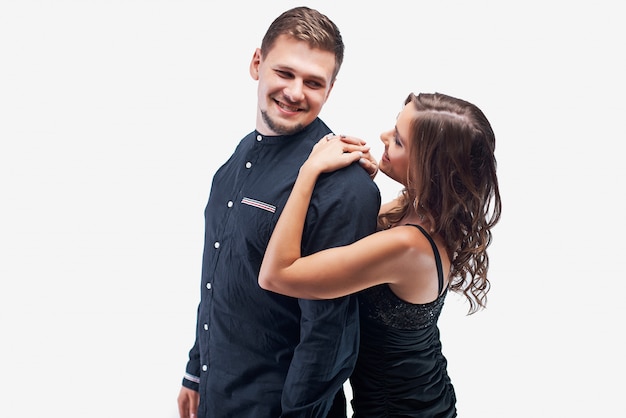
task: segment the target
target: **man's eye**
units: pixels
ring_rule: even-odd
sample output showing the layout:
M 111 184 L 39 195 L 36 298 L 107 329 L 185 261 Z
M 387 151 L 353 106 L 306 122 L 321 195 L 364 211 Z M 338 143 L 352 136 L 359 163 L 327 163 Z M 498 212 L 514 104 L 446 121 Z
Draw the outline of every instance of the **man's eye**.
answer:
M 316 89 L 322 88 L 322 85 L 320 83 L 316 82 L 307 82 L 306 84 L 309 88 Z

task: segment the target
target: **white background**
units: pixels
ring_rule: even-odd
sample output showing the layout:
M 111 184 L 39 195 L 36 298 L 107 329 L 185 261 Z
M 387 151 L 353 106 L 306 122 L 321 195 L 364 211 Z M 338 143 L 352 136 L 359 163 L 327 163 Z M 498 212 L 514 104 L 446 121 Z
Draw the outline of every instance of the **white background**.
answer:
M 224 162 L 240 138 L 254 128 L 256 84 L 248 75 L 248 62 L 272 19 L 299 2 L 217 2 L 184 0 L 68 1 L 0 0 L 0 416 L 127 417 L 177 417 L 176 399 L 193 335 L 199 291 L 204 209 L 214 171 Z M 623 163 L 626 30 L 618 1 L 396 1 L 348 4 L 331 0 L 302 2 L 324 12 L 340 26 L 346 45 L 345 63 L 321 117 L 337 132 L 362 136 L 380 156 L 379 132 L 391 128 L 408 92 L 441 92 L 467 99 L 483 109 L 494 127 L 504 217 L 495 230 L 490 255 L 492 289 L 487 310 L 468 317 L 464 300 L 452 294 L 439 324 L 461 417 L 538 417 L 615 416 L 622 408 L 625 362 L 623 289 L 624 179 Z M 400 187 L 379 175 L 378 181 L 385 199 L 394 198 Z

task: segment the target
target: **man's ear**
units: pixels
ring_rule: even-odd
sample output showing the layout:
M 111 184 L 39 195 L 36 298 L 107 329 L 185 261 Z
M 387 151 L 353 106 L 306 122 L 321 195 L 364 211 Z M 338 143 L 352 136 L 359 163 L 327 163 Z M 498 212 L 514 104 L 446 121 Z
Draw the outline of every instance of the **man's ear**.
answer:
M 257 48 L 254 53 L 252 59 L 250 63 L 250 67 L 249 69 L 251 77 L 255 80 L 258 81 L 259 77 L 259 66 L 262 60 L 262 56 L 260 48 Z

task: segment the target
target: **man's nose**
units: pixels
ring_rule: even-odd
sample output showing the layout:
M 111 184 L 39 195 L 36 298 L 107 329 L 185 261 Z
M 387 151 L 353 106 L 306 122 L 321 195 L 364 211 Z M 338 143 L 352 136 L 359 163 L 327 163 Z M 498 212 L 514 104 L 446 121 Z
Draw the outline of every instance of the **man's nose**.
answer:
M 304 98 L 304 86 L 302 80 L 294 79 L 290 81 L 288 86 L 284 89 L 284 93 L 287 99 L 295 103 L 302 101 Z

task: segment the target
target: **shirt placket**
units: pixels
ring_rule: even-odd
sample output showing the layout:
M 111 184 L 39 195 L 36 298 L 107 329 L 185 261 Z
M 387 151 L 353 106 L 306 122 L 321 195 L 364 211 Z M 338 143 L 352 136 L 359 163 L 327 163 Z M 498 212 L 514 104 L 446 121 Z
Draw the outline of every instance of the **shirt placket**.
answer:
M 245 221 L 237 218 L 237 204 L 241 202 L 243 191 L 253 171 L 259 155 L 259 146 L 263 140 L 263 135 L 257 134 L 255 138 L 255 142 L 247 151 L 242 159 L 237 159 L 234 163 L 240 166 L 239 170 L 243 170 L 237 177 L 240 184 L 233 184 L 231 188 L 233 194 L 226 197 L 225 202 L 216 202 L 217 205 L 224 204 L 220 211 L 221 219 L 215 232 L 211 257 L 213 261 L 211 272 L 207 276 L 205 287 L 205 299 L 208 305 L 212 306 L 214 302 L 214 293 L 227 290 L 219 287 L 228 286 L 228 282 L 220 282 L 221 277 L 228 274 L 229 260 L 223 260 L 222 255 L 226 249 L 224 245 L 238 245 L 232 242 L 232 233 L 228 233 L 236 227 L 237 222 Z M 205 334 L 205 340 L 209 343 L 211 336 L 211 319 L 214 314 L 214 310 L 210 309 L 210 314 L 203 319 L 202 330 Z M 201 369 L 204 373 L 209 369 L 210 361 L 210 353 L 207 349 L 206 357 L 202 359 Z

